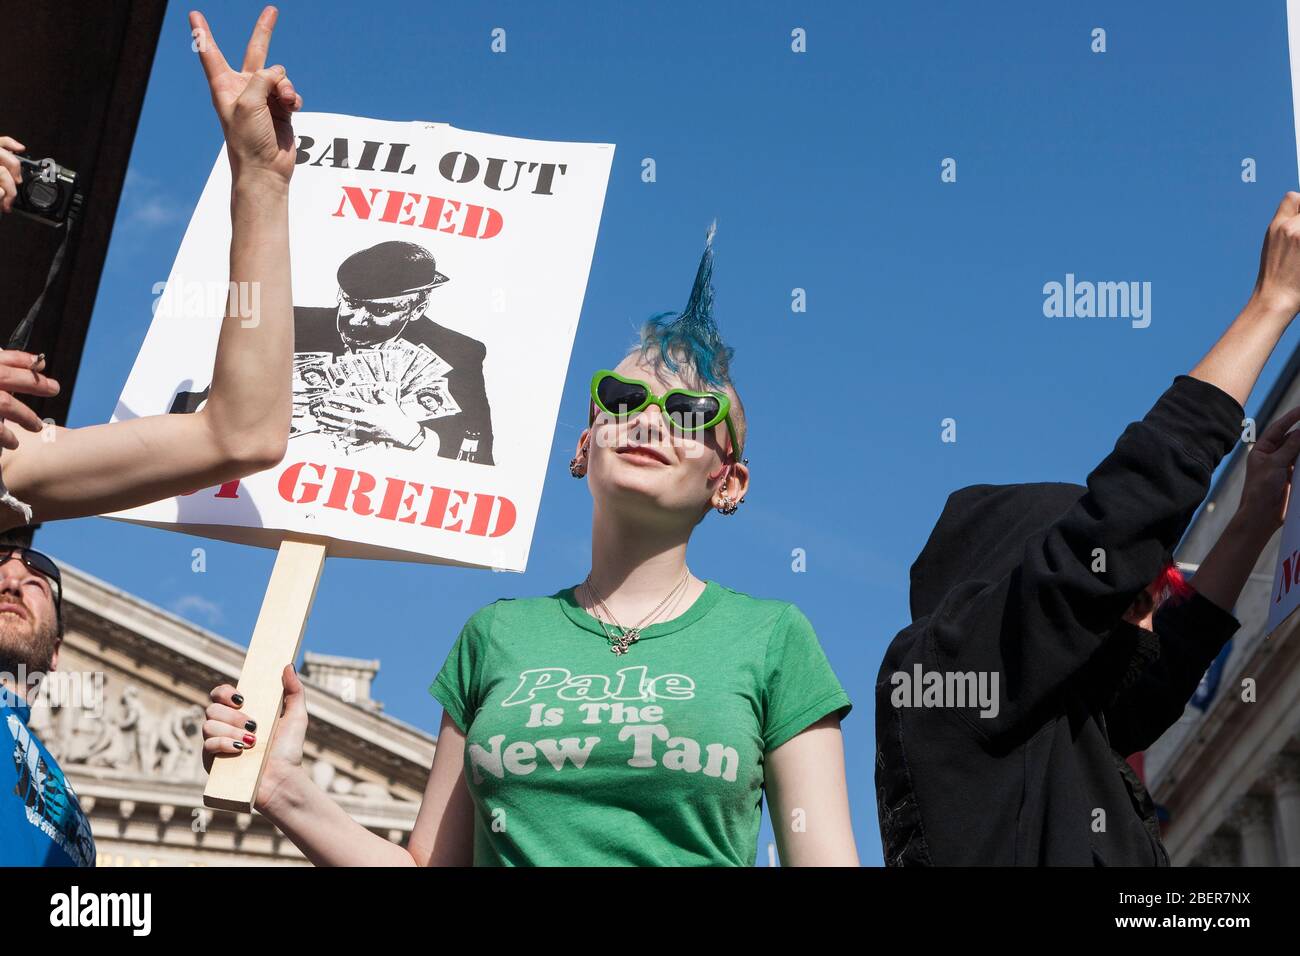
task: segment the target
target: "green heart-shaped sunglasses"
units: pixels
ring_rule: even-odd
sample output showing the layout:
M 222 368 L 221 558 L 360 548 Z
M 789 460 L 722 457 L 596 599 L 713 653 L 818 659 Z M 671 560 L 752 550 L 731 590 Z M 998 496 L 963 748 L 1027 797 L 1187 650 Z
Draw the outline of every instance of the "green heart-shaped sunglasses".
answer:
M 659 406 L 664 416 L 675 430 L 686 433 L 706 431 L 725 421 L 735 460 L 739 461 L 741 450 L 730 414 L 731 402 L 726 393 L 673 388 L 660 395 L 655 395 L 647 382 L 622 376 L 611 370 L 605 369 L 596 372 L 591 381 L 590 391 L 593 404 L 589 424 L 595 421 L 595 407 L 617 419 L 630 417 L 652 404 Z

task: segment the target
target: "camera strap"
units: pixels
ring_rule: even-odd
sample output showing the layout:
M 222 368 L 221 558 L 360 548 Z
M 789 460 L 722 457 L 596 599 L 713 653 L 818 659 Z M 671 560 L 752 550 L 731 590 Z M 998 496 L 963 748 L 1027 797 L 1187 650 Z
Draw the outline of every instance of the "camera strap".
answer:
M 46 295 L 62 269 L 74 226 L 79 216 L 81 204 L 81 194 L 75 194 L 64 227 L 64 236 L 54 256 L 42 290 L 22 320 L 11 335 L 6 349 L 26 351 L 36 321 L 42 309 Z M 18 512 L 23 518 L 24 524 L 30 524 L 33 513 L 30 505 L 18 499 L 9 491 L 0 474 L 0 504 Z
M 74 226 L 79 217 L 81 196 L 78 194 L 73 198 L 64 227 L 64 236 L 54 256 L 42 290 L 22 320 L 14 330 L 9 339 L 6 348 L 10 350 L 26 351 L 37 319 L 42 309 L 46 295 L 62 269 Z

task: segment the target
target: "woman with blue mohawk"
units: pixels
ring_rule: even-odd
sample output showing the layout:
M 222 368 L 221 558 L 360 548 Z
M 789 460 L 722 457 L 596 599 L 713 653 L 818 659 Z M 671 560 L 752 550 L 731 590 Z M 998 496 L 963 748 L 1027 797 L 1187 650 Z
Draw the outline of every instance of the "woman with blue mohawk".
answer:
M 790 602 L 757 598 L 691 574 L 685 556 L 692 531 L 711 510 L 731 516 L 748 493 L 744 414 L 729 372 L 732 356 L 713 319 L 712 227 L 685 311 L 655 315 L 642 326 L 640 343 L 613 369 L 597 371 L 591 380 L 589 425 L 581 434 L 570 471 L 587 482 L 593 499 L 591 569 L 584 582 L 547 597 L 496 601 L 470 617 L 430 689 L 445 711 L 425 797 L 407 847 L 393 844 L 355 822 L 311 780 L 300 764 L 307 717 L 302 686 L 290 668 L 285 671 L 285 708 L 258 792 L 256 805 L 318 865 L 754 865 L 765 791 L 782 862 L 787 865 L 859 865 L 849 814 L 840 721 L 852 707 L 805 615 Z M 205 727 L 205 757 L 235 750 L 245 722 L 226 686 L 216 689 Z

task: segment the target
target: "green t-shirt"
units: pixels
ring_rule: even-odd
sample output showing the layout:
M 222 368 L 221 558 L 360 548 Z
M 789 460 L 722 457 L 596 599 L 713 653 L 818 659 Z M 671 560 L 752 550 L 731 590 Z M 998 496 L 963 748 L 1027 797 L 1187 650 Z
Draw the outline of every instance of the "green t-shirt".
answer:
M 576 603 L 571 587 L 544 598 L 502 599 L 476 612 L 467 622 L 430 689 L 466 737 L 464 772 L 475 806 L 475 865 L 753 865 L 756 858 L 766 754 L 829 713 L 848 714 L 852 704 L 832 671 L 808 618 L 791 603 L 751 597 L 710 580 L 697 600 L 677 618 L 648 626 L 624 656 L 613 654 L 599 622 Z

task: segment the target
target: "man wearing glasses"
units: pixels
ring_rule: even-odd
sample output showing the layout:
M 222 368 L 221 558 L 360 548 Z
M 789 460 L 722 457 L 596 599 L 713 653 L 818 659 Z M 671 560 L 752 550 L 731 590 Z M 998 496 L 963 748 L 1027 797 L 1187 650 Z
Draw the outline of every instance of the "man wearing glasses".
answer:
M 352 353 L 389 347 L 398 342 L 424 348 L 450 366 L 444 387 L 456 411 L 450 414 L 424 403 L 371 402 L 364 399 L 333 395 L 312 412 L 328 431 L 344 431 L 363 440 L 385 442 L 404 448 L 435 451 L 440 457 L 494 464 L 491 416 L 484 383 L 483 366 L 486 350 L 484 343 L 434 322 L 427 313 L 432 292 L 450 279 L 437 270 L 433 256 L 426 248 L 411 242 L 387 241 L 353 254 L 337 270 L 339 290 L 337 307 L 295 307 L 295 349 L 300 359 L 309 357 L 306 353 L 327 353 L 336 358 Z M 416 417 L 422 409 L 429 417 Z
M 60 570 L 49 557 L 33 549 L 0 542 L 0 720 L 4 754 L 0 755 L 0 866 L 93 866 L 96 853 L 91 829 L 73 791 L 54 758 L 28 727 L 30 711 L 42 678 L 56 669 L 63 632 Z

